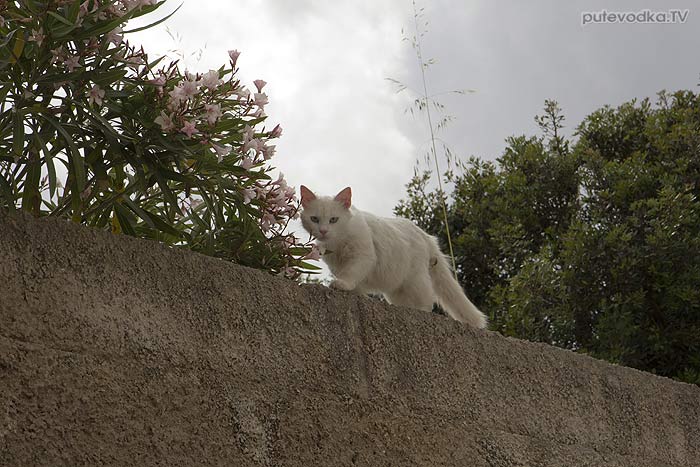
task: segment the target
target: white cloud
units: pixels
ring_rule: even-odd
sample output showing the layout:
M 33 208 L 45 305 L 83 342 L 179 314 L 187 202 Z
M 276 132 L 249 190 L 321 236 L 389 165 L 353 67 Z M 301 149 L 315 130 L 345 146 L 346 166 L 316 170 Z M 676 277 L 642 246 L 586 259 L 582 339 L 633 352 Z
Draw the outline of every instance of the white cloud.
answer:
M 419 68 L 410 46 L 401 40 L 402 28 L 410 35 L 413 11 L 410 0 L 243 0 L 231 3 L 220 0 L 186 0 L 181 10 L 165 24 L 182 36 L 181 48 L 190 53 L 202 49 L 201 63 L 188 56 L 186 65 L 206 71 L 227 61 L 227 49 L 240 49 L 241 79 L 249 84 L 256 78 L 266 79 L 270 104 L 266 107 L 270 124 L 281 123 L 284 129 L 274 163 L 295 187 L 303 183 L 327 195 L 352 185 L 358 207 L 386 216 L 404 194 L 404 184 L 410 179 L 415 161 L 425 154 L 429 140 L 425 125 L 403 114 L 407 96 L 397 95 L 385 78 L 395 77 L 419 89 Z M 604 104 L 616 105 L 635 97 L 653 96 L 659 89 L 696 89 L 699 68 L 693 58 L 700 40 L 692 10 L 686 25 L 580 25 L 581 11 L 613 9 L 609 1 L 538 1 L 464 2 L 457 0 L 418 1 L 418 6 L 426 5 L 427 34 L 422 38 L 425 58 L 435 58 L 437 63 L 429 69 L 428 84 L 430 93 L 473 87 L 478 92 L 465 96 L 442 96 L 447 113 L 458 118 L 440 135 L 462 159 L 472 155 L 492 159 L 503 153 L 505 137 L 515 134 L 538 134 L 533 118 L 548 97 L 558 100 L 564 109 L 568 134 L 588 114 Z M 136 36 L 152 54 L 174 47 L 163 25 Z M 665 9 L 661 2 L 634 0 L 614 5 L 617 10 Z M 692 8 L 690 0 L 677 0 L 673 8 Z M 177 3 L 169 1 L 165 8 L 174 8 Z
M 142 44 L 151 55 L 161 54 L 172 48 L 181 49 L 185 56 L 184 63 L 190 70 L 203 71 L 220 66 L 228 61 L 227 49 L 237 49 L 242 52 L 238 62 L 241 80 L 249 85 L 258 77 L 268 82 L 265 91 L 271 100 L 266 109 L 270 128 L 279 122 L 285 131 L 277 143 L 277 154 L 271 162 L 284 173 L 288 183 L 297 187 L 303 183 L 323 194 L 333 194 L 348 185 L 353 187 L 357 207 L 390 216 L 393 207 L 404 192 L 404 185 L 410 178 L 416 155 L 415 145 L 405 133 L 402 99 L 384 78 L 399 75 L 407 49 L 400 34 L 407 3 L 399 1 L 280 1 L 245 0 L 232 3 L 215 0 L 185 1 L 180 10 L 166 23 L 136 35 L 132 41 Z M 178 44 L 168 35 L 165 24 L 172 33 L 182 37 Z

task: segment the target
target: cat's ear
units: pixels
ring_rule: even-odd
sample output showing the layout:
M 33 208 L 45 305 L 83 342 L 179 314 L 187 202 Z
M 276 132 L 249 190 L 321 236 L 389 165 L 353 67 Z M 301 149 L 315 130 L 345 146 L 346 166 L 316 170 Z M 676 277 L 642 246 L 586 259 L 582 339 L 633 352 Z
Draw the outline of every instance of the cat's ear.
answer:
M 302 207 L 306 208 L 310 202 L 316 199 L 316 197 L 314 193 L 305 186 L 301 185 L 300 189 L 301 195 L 301 201 Z
M 334 199 L 339 202 L 347 209 L 349 209 L 351 205 L 351 195 L 352 197 L 351 188 L 347 187 L 344 189 L 336 195 Z

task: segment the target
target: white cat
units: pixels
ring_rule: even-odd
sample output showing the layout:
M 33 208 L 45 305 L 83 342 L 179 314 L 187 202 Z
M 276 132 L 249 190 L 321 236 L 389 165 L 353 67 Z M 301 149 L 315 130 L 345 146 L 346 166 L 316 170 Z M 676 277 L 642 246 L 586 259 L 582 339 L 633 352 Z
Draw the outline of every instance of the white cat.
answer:
M 436 238 L 427 234 L 409 220 L 400 218 L 381 218 L 351 207 L 351 188 L 347 187 L 334 197 L 318 197 L 306 187 L 301 185 L 301 202 L 303 209 L 301 216 L 303 226 L 316 240 L 324 253 L 323 257 L 335 278 L 330 286 L 344 290 L 355 290 L 361 293 L 379 292 L 383 294 L 390 303 L 431 311 L 434 303 L 439 303 L 452 318 L 478 328 L 486 328 L 487 318 L 471 303 L 454 277 L 446 257 L 441 252 Z

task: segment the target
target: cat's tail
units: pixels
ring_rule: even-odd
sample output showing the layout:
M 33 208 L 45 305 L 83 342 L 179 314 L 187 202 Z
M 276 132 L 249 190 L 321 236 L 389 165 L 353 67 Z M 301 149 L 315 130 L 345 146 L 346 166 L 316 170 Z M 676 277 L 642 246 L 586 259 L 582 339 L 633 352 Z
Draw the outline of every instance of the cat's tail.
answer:
M 431 238 L 431 252 L 430 275 L 433 287 L 437 295 L 439 305 L 455 320 L 466 323 L 477 328 L 485 328 L 487 325 L 487 318 L 467 297 L 462 288 L 455 278 L 450 267 L 448 260 L 445 255 L 441 252 L 435 238 Z

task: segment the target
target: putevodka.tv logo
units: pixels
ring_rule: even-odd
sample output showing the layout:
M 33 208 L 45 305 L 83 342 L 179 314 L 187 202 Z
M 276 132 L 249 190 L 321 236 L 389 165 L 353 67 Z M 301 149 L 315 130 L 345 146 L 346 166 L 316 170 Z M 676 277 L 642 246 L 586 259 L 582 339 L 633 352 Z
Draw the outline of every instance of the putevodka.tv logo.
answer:
M 671 9 L 664 11 L 653 11 L 649 9 L 634 12 L 630 11 L 626 12 L 612 11 L 603 10 L 595 12 L 581 12 L 581 22 L 582 26 L 589 24 L 672 24 L 685 23 L 689 13 L 689 9 Z

